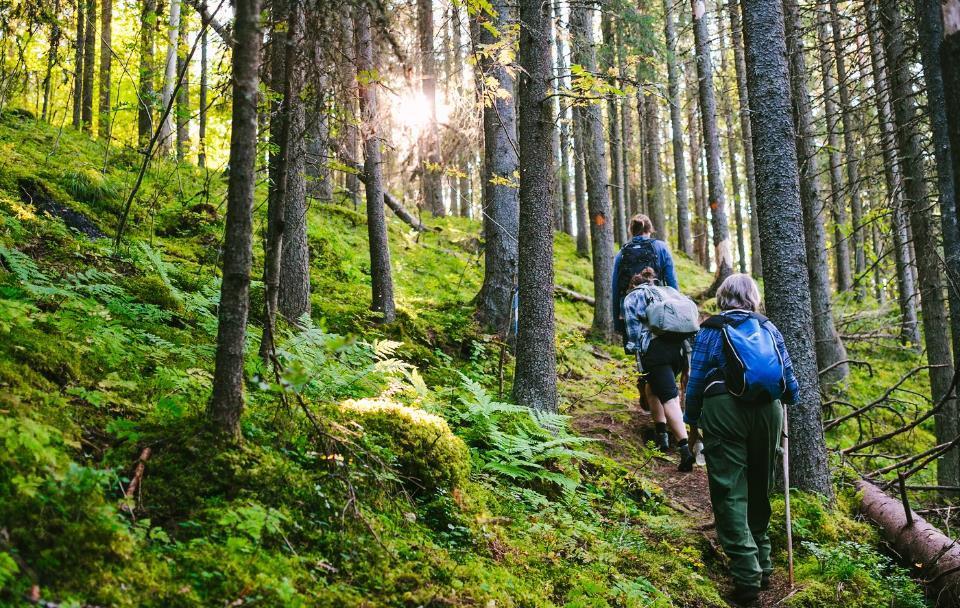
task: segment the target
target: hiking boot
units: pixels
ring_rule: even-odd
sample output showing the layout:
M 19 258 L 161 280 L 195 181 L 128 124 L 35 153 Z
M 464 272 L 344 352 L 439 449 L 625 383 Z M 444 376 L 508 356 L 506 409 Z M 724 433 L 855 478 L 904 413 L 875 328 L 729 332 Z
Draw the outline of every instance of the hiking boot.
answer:
M 768 590 L 770 586 L 771 574 L 767 573 L 763 573 L 761 577 L 760 590 Z
M 735 587 L 733 592 L 730 597 L 731 602 L 736 606 L 743 608 L 751 607 L 756 605 L 758 599 L 760 588 L 751 586 L 742 586 L 738 584 Z
M 684 445 L 679 448 L 680 458 L 678 469 L 679 472 L 691 472 L 696 459 L 692 453 L 688 445 Z
M 655 445 L 661 452 L 665 452 L 670 448 L 669 441 L 669 434 L 665 432 L 657 434 Z

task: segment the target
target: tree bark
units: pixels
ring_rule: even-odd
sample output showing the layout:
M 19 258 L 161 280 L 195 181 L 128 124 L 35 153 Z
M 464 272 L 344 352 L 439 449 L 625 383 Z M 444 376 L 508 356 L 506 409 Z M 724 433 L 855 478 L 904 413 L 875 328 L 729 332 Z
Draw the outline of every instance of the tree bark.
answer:
M 43 103 L 42 107 L 41 120 L 48 121 L 53 113 L 50 110 L 50 100 L 52 76 L 53 69 L 57 64 L 59 60 L 58 54 L 60 41 L 62 33 L 60 25 L 60 0 L 54 0 L 53 9 L 53 16 L 51 24 L 50 44 L 48 54 L 45 74 L 42 85 L 43 89 Z
M 153 136 L 154 73 L 154 50 L 155 36 L 154 21 L 157 17 L 156 12 L 156 0 L 143 0 L 140 24 L 140 58 L 139 81 L 138 110 L 138 141 L 141 146 L 145 146 Z
M 812 314 L 805 260 L 803 234 L 804 229 L 800 201 L 800 182 L 791 107 L 790 82 L 786 49 L 783 10 L 781 3 L 764 0 L 741 0 L 748 86 L 754 143 L 758 207 L 764 269 L 766 310 L 783 334 L 801 388 L 799 403 L 789 408 L 791 481 L 794 487 L 832 497 L 833 491 L 822 425 L 815 353 L 812 348 Z
M 746 252 L 745 233 L 743 223 L 741 186 L 736 151 L 736 129 L 733 104 L 728 88 L 724 87 L 721 91 L 721 106 L 724 116 L 729 160 L 728 164 L 733 195 L 733 202 L 737 248 L 737 261 L 740 273 L 746 273 Z M 719 24 L 724 6 L 724 0 L 717 0 L 718 27 L 721 31 L 721 38 L 723 46 L 727 46 L 727 41 L 723 33 L 723 27 Z M 721 48 L 721 73 L 725 76 L 729 73 L 727 61 L 727 53 Z
M 189 126 L 191 111 L 190 105 L 189 68 L 184 69 L 184 65 L 187 61 L 188 45 L 187 39 L 189 26 L 189 20 L 186 12 L 182 12 L 179 26 L 178 39 L 177 74 L 183 73 L 183 79 L 177 92 L 175 119 L 176 127 L 176 156 L 179 161 L 183 161 L 189 151 Z
M 863 233 L 863 212 L 860 194 L 861 185 L 859 175 L 860 160 L 855 138 L 856 127 L 853 105 L 851 99 L 849 78 L 844 57 L 844 46 L 837 0 L 829 0 L 833 34 L 833 41 L 836 59 L 837 78 L 844 146 L 844 157 L 847 181 L 847 195 L 849 195 L 852 226 L 851 235 L 853 246 L 855 294 L 858 300 L 862 301 L 866 295 L 866 260 Z
M 520 34 L 518 59 L 519 67 L 518 123 L 520 170 L 520 186 L 518 286 L 519 297 L 517 350 L 513 395 L 517 402 L 535 410 L 555 413 L 557 409 L 556 364 L 553 289 L 554 283 L 553 260 L 553 236 L 549 228 L 552 214 L 554 163 L 551 148 L 554 126 L 548 104 L 552 66 L 549 39 L 549 12 L 542 0 L 520 0 L 519 5 Z
M 436 83 L 437 73 L 433 42 L 434 33 L 433 0 L 417 0 L 418 35 L 421 58 L 421 90 L 427 105 L 427 114 L 429 118 L 421 136 L 420 145 L 423 194 L 425 208 L 435 216 L 442 217 L 446 214 L 442 197 L 442 172 L 440 168 L 439 133 L 436 111 Z
M 714 282 L 707 293 L 712 295 L 723 280 L 732 273 L 732 258 L 727 220 L 725 196 L 721 171 L 721 153 L 716 116 L 716 102 L 713 82 L 711 50 L 705 0 L 692 0 L 695 43 L 701 114 L 707 161 L 708 197 L 710 211 L 716 273 Z
M 621 246 L 627 242 L 627 221 L 623 194 L 622 161 L 621 149 L 622 143 L 618 99 L 615 95 L 608 95 L 607 100 L 607 124 L 609 135 L 609 157 L 610 171 L 609 194 L 614 216 L 614 235 L 617 245 Z M 601 17 L 601 26 L 604 48 L 602 68 L 606 74 L 616 70 L 614 58 L 616 44 L 611 17 L 609 10 L 603 10 Z
M 74 81 L 72 113 L 72 123 L 74 128 L 81 129 L 82 121 L 84 54 L 86 20 L 86 8 L 87 0 L 76 0 L 76 30 L 74 64 Z
M 940 48 L 940 63 L 944 87 L 945 108 L 947 108 L 948 128 L 948 135 L 952 151 L 952 164 L 954 180 L 954 193 L 960 192 L 960 0 L 946 0 L 942 6 L 944 38 Z M 954 353 L 955 357 L 960 357 L 960 349 L 956 349 Z M 960 217 L 960 206 L 957 206 L 956 212 Z M 957 277 L 949 277 L 954 281 L 960 281 Z M 954 334 L 955 341 L 957 336 L 958 332 Z
M 693 242 L 690 229 L 689 204 L 689 197 L 683 147 L 683 133 L 680 103 L 676 29 L 672 7 L 672 0 L 663 0 L 668 84 L 667 93 L 670 110 L 674 174 L 676 187 L 677 223 L 677 235 L 678 249 L 692 259 L 694 254 Z
M 289 106 L 289 124 L 286 195 L 279 279 L 278 310 L 290 324 L 298 325 L 301 317 L 311 312 L 310 260 L 307 230 L 307 217 L 308 211 L 306 171 L 306 114 L 303 91 L 305 84 L 305 67 L 303 52 L 295 51 L 290 72 L 289 92 L 291 99 Z M 297 49 L 305 47 L 304 8 L 300 7 L 290 15 L 298 22 L 289 31 L 296 32 L 298 39 L 292 42 Z M 379 214 L 385 213 L 381 204 Z
M 341 127 L 342 139 L 341 147 L 350 159 L 358 159 L 359 134 L 355 122 L 358 116 L 358 99 L 355 60 L 356 52 L 354 38 L 354 19 L 351 7 L 344 7 L 340 20 L 340 27 L 341 31 L 339 72 L 344 94 L 344 111 L 346 115 Z M 345 185 L 348 197 L 355 211 L 359 208 L 359 180 L 356 174 L 347 173 L 345 177 Z
M 257 124 L 258 78 L 262 37 L 259 24 L 261 8 L 260 0 L 235 0 L 234 45 L 232 67 L 233 83 L 230 161 L 223 259 L 223 276 L 218 314 L 219 321 L 212 397 L 208 409 L 214 427 L 225 435 L 236 440 L 240 438 L 239 422 L 244 403 L 243 382 L 245 336 L 249 305 L 249 288 L 252 257 L 252 216 L 255 188 L 255 168 L 257 144 Z
M 370 7 L 366 5 L 358 9 L 355 30 L 357 42 L 356 52 L 362 123 L 365 185 L 369 244 L 370 248 L 372 299 L 371 310 L 382 314 L 384 324 L 395 321 L 395 310 L 389 244 L 383 202 L 383 181 L 381 163 L 380 138 L 377 126 L 378 118 L 377 82 L 361 82 L 359 75 L 376 73 L 379 66 L 375 55 L 371 29 Z
M 161 97 L 161 107 L 166 108 L 172 98 L 176 84 L 178 48 L 180 21 L 180 0 L 169 0 L 168 33 L 168 45 L 166 54 L 165 69 Z M 160 126 L 160 134 L 158 140 L 158 148 L 161 155 L 168 156 L 172 148 L 174 128 L 173 116 L 171 112 Z
M 650 212 L 650 217 L 659 238 L 666 242 L 670 242 L 670 238 L 664 200 L 663 187 L 663 178 L 660 163 L 660 154 L 661 150 L 659 112 L 657 97 L 652 96 L 646 99 L 645 116 L 646 120 L 647 148 L 647 165 L 645 171 Z
M 798 0 L 783 0 L 785 29 L 790 68 L 794 118 L 796 133 L 795 145 L 799 166 L 800 196 L 803 213 L 807 264 L 816 356 L 818 369 L 832 369 L 819 379 L 826 387 L 840 382 L 849 375 L 845 348 L 835 328 L 832 309 L 825 230 L 823 225 L 824 207 L 820 194 L 819 182 L 817 178 L 816 147 L 811 104 L 806 86 L 807 70 L 805 65 Z
M 904 561 L 922 566 L 929 596 L 937 598 L 936 605 L 943 608 L 960 606 L 960 545 L 911 510 L 909 521 L 902 501 L 891 498 L 870 482 L 860 480 L 854 483 L 861 496 L 860 512 L 880 527 L 884 538 Z
M 514 179 L 519 166 L 516 138 L 516 93 L 511 72 L 494 57 L 481 53 L 479 67 L 485 77 L 494 79 L 505 95 L 495 95 L 483 108 L 484 154 L 483 193 L 483 214 L 485 245 L 484 279 L 478 299 L 478 318 L 483 326 L 504 338 L 509 334 L 514 289 L 517 284 L 518 256 L 519 193 Z M 510 4 L 503 0 L 497 0 L 492 5 L 495 16 L 479 15 L 477 19 L 490 19 L 492 28 L 498 32 L 504 32 L 511 20 Z M 499 41 L 492 32 L 479 21 L 472 23 L 472 31 L 477 47 L 481 49 Z
M 558 185 L 554 192 L 555 196 L 553 214 L 553 229 L 558 232 L 564 231 L 564 218 L 562 176 L 563 167 L 560 162 L 561 154 L 560 150 L 561 142 L 559 129 L 555 128 L 553 134 L 552 145 L 551 149 L 557 173 L 554 177 L 554 184 Z M 551 59 L 551 74 L 554 79 L 560 78 L 556 65 L 556 58 L 558 37 L 556 31 L 556 19 L 555 8 L 553 0 L 545 0 L 549 17 L 549 28 Z M 548 103 L 555 125 L 559 124 L 560 116 L 559 98 L 554 96 L 550 98 Z
M 960 356 L 960 233 L 958 229 L 956 195 L 953 156 L 960 153 L 960 149 L 954 153 L 950 142 L 943 74 L 940 58 L 944 35 L 944 24 L 942 20 L 940 0 L 916 0 L 915 7 L 918 25 L 920 48 L 927 98 L 926 108 L 931 124 L 934 153 L 937 170 L 937 183 L 939 196 L 940 220 L 944 253 L 954 364 Z M 958 475 L 960 475 L 960 461 L 958 461 Z
M 207 18 L 203 16 L 207 12 L 206 0 L 202 0 L 200 13 L 202 18 L 201 37 L 201 53 L 199 95 L 198 104 L 199 108 L 198 125 L 198 137 L 199 141 L 198 158 L 198 164 L 201 169 L 206 167 L 206 140 L 208 83 L 208 31 L 209 24 Z
M 98 136 L 102 139 L 109 141 L 111 129 L 111 81 L 112 59 L 112 19 L 113 13 L 112 0 L 101 0 L 101 11 L 100 40 L 101 44 L 99 78 Z
M 911 76 L 903 41 L 902 24 L 899 10 L 892 0 L 880 0 L 880 14 L 888 63 L 896 129 L 896 141 L 903 174 L 903 188 L 914 240 L 923 313 L 922 318 L 928 362 L 933 367 L 929 370 L 932 400 L 937 403 L 951 390 L 953 367 L 949 338 L 944 329 L 949 325 L 943 300 L 943 285 L 937 249 L 936 229 L 928 202 L 928 194 L 923 172 L 923 160 L 919 136 L 915 124 L 915 110 L 911 87 Z M 956 401 L 949 398 L 935 417 L 935 433 L 939 443 L 952 440 L 958 432 Z M 947 453 L 938 463 L 938 480 L 941 485 L 958 485 L 960 481 L 960 453 L 955 449 Z
M 900 164 L 896 149 L 896 138 L 889 95 L 889 83 L 886 74 L 885 52 L 882 48 L 877 0 L 871 0 L 866 3 L 867 28 L 871 52 L 871 65 L 873 73 L 874 96 L 881 134 L 881 144 L 883 155 L 883 165 L 886 188 L 891 214 L 898 292 L 898 300 L 901 316 L 900 342 L 916 349 L 920 344 L 919 326 L 916 307 L 916 290 L 910 265 L 911 258 L 906 227 L 907 222 L 904 209 Z
M 604 155 L 603 131 L 600 107 L 594 103 L 576 109 L 580 118 L 589 219 L 591 235 L 595 305 L 592 331 L 605 339 L 612 338 L 614 325 L 611 307 L 611 283 L 613 256 L 613 226 L 610 202 L 608 197 L 606 165 Z M 570 31 L 574 54 L 573 62 L 580 65 L 589 72 L 596 72 L 597 66 L 593 43 L 592 17 L 588 8 L 576 6 L 571 8 L 570 19 Z
M 688 98 L 687 103 L 687 131 L 690 141 L 689 157 L 691 168 L 691 180 L 693 191 L 694 215 L 692 224 L 693 234 L 693 243 L 697 261 L 705 268 L 709 268 L 709 257 L 708 236 L 706 224 L 706 216 L 702 213 L 706 205 L 703 194 L 702 154 L 700 128 L 697 119 L 698 105 L 696 99 L 696 85 L 693 80 L 695 69 L 691 62 L 686 69 Z
M 631 175 L 631 151 L 634 147 L 631 102 L 631 95 L 624 95 L 621 102 L 622 108 L 620 114 L 621 126 L 621 135 L 620 158 L 624 206 L 625 228 L 629 234 L 630 219 L 635 213 L 635 202 L 633 201 L 634 185 Z M 627 68 L 623 38 L 623 34 L 617 33 L 616 37 L 617 45 L 617 59 L 620 77 L 622 82 L 626 82 L 627 77 L 626 68 Z
M 830 17 L 825 2 L 818 10 L 817 24 L 818 42 L 827 129 L 827 152 L 828 158 L 831 208 L 834 221 L 834 241 L 833 245 L 836 283 L 839 292 L 849 292 L 853 283 L 850 261 L 850 248 L 845 232 L 848 228 L 845 202 L 843 194 L 844 187 L 843 183 L 841 153 L 839 139 L 839 112 L 835 101 L 836 87 L 831 60 L 834 55 L 829 47 L 832 40 L 830 29 Z M 810 174 L 816 173 L 815 167 Z M 810 162 L 816 163 L 812 158 Z
M 96 32 L 97 28 L 96 9 L 96 0 L 85 0 L 85 18 L 86 26 L 84 34 L 83 83 L 82 108 L 81 122 L 83 131 L 90 134 L 93 128 L 94 70 L 96 59 Z
M 749 111 L 749 95 L 746 82 L 746 72 L 740 11 L 737 0 L 727 0 L 731 29 L 740 113 L 739 117 L 747 186 L 748 201 L 750 206 L 750 268 L 754 278 L 762 278 L 762 266 L 757 207 L 754 159 L 751 119 Z
M 574 143 L 574 155 L 573 159 L 577 234 L 577 254 L 583 257 L 589 257 L 591 253 L 589 212 L 587 198 L 586 175 L 583 135 L 583 120 L 578 107 L 571 107 L 571 121 Z

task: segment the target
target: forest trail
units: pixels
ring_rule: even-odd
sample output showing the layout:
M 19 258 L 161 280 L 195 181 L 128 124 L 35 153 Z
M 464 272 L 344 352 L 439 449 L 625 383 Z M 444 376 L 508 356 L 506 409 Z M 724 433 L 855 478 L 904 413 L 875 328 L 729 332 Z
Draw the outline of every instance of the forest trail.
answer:
M 682 518 L 691 540 L 703 549 L 706 575 L 714 581 L 724 597 L 733 589 L 726 572 L 725 558 L 716 537 L 705 466 L 695 466 L 692 473 L 678 473 L 677 468 L 677 454 L 672 448 L 665 456 L 649 452 L 643 448 L 653 437 L 653 420 L 649 413 L 641 408 L 636 397 L 623 405 L 623 393 L 613 394 L 612 385 L 607 385 L 609 389 L 595 396 L 597 400 L 590 404 L 577 404 L 570 411 L 572 425 L 580 435 L 596 439 L 602 443 L 607 454 L 630 468 L 635 468 L 659 487 L 667 506 Z M 791 595 L 786 568 L 778 563 L 769 589 L 761 593 L 758 607 L 771 608 L 783 605 L 783 601 Z M 627 365 L 618 366 L 631 381 L 633 370 Z

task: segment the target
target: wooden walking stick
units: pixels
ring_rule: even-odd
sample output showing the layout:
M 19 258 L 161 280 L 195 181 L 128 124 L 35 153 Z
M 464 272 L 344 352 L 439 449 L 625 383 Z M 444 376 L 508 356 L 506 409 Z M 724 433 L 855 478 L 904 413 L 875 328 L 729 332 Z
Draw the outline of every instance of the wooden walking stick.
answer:
M 783 409 L 782 457 L 785 499 L 786 535 L 787 542 L 788 572 L 789 587 L 792 589 L 794 585 L 794 570 L 793 557 L 792 528 L 790 504 L 789 449 L 789 438 L 787 408 L 784 403 Z

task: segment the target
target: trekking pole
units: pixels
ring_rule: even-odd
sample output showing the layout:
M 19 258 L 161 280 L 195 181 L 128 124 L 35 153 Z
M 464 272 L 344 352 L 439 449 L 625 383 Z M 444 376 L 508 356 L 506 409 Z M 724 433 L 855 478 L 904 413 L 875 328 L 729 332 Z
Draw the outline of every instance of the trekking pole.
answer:
M 788 573 L 789 586 L 791 590 L 794 585 L 794 572 L 791 515 L 790 504 L 789 449 L 789 438 L 787 408 L 784 403 L 783 408 L 782 454 L 785 500 L 786 534 L 787 541 Z

